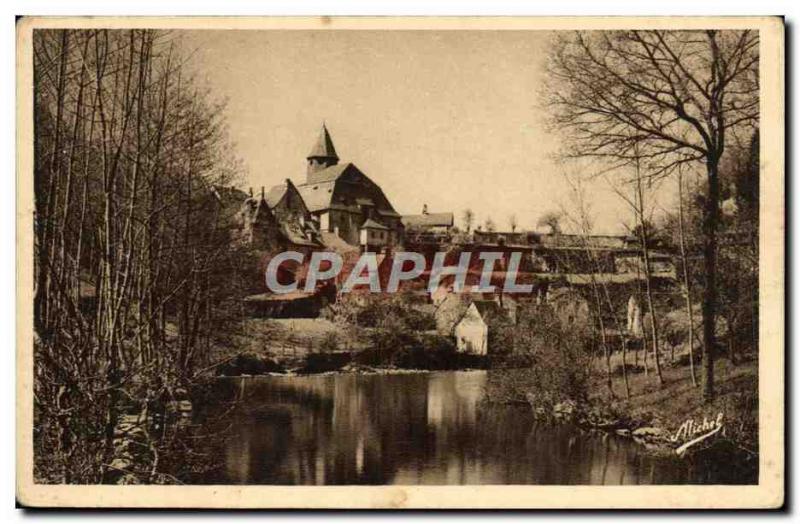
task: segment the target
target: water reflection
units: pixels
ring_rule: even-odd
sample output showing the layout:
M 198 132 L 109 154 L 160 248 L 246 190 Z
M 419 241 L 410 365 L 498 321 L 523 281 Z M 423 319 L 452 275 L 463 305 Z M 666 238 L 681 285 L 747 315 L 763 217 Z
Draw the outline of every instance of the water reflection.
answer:
M 687 463 L 651 457 L 630 441 L 603 434 L 587 434 L 568 427 L 553 427 L 535 423 L 527 408 L 490 405 L 481 402 L 487 376 L 485 371 L 390 375 L 353 375 L 246 378 L 237 380 L 242 403 L 233 420 L 233 433 L 225 442 L 224 465 L 219 474 L 202 481 L 225 484 L 420 484 L 439 485 L 462 484 L 661 484 L 714 481 L 703 468 L 691 468 Z

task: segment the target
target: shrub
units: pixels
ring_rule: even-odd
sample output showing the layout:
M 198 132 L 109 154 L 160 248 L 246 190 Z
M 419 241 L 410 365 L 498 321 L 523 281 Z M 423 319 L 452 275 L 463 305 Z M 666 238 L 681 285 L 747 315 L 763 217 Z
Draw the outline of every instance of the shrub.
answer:
M 339 337 L 335 332 L 327 332 L 324 336 L 319 346 L 319 350 L 324 353 L 330 353 L 338 351 L 341 345 Z
M 352 360 L 351 354 L 347 352 L 336 352 L 334 353 L 311 353 L 307 354 L 304 360 L 304 364 L 298 372 L 304 374 L 321 373 L 339 370 L 351 362 Z
M 415 337 L 413 343 L 402 346 L 392 353 L 391 363 L 397 367 L 409 369 L 417 369 L 438 370 L 453 369 L 459 366 L 459 359 L 452 341 L 448 338 L 437 335 L 423 335 Z
M 589 327 L 584 328 L 574 325 L 566 326 L 547 308 L 536 308 L 535 314 L 526 314 L 521 317 L 519 323 L 511 328 L 508 335 L 515 355 L 526 358 L 530 365 L 526 373 L 534 386 L 527 399 L 548 414 L 557 403 L 567 400 L 579 403 L 585 402 L 587 398 L 591 371 L 591 354 L 589 350 L 592 339 Z

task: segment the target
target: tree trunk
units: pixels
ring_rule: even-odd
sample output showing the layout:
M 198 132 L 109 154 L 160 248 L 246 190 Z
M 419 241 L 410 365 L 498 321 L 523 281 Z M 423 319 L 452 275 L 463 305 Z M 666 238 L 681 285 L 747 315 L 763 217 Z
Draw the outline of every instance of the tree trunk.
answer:
M 679 214 L 679 240 L 683 274 L 682 273 L 684 287 L 686 310 L 688 325 L 688 334 L 690 373 L 693 386 L 697 386 L 697 382 L 694 365 L 694 355 L 693 351 L 694 341 L 693 308 L 691 294 L 691 285 L 689 277 L 688 260 L 686 253 L 685 241 L 684 224 L 683 195 L 682 174 L 680 170 L 678 176 Z
M 621 346 L 622 372 L 624 384 L 626 394 L 626 398 L 630 399 L 630 389 L 627 372 L 627 364 L 626 360 L 627 356 L 627 342 L 623 337 Z
M 706 402 L 712 401 L 715 395 L 714 384 L 714 355 L 716 344 L 715 328 L 717 299 L 716 294 L 716 262 L 717 240 L 716 236 L 718 225 L 719 199 L 718 158 L 712 157 L 708 159 L 708 193 L 705 205 L 704 228 L 704 264 L 705 284 L 702 313 L 703 317 L 703 343 L 704 347 L 703 362 L 703 395 Z
M 637 159 L 636 166 L 636 176 L 637 192 L 639 203 L 638 215 L 640 228 L 640 233 L 645 276 L 646 294 L 651 321 L 652 349 L 653 347 L 655 369 L 659 385 L 663 385 L 663 378 L 660 366 L 658 332 L 656 315 L 651 286 L 651 275 L 647 237 L 646 223 L 644 215 L 644 207 L 642 183 L 639 168 L 639 164 Z M 647 344 L 643 341 L 645 360 L 645 366 L 647 366 Z

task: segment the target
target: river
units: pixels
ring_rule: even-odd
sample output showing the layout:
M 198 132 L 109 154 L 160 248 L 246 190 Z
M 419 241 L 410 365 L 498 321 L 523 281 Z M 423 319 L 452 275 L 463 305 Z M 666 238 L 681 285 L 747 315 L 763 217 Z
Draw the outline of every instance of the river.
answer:
M 714 465 L 653 456 L 633 441 L 605 433 L 591 433 L 567 426 L 539 424 L 525 407 L 482 403 L 488 371 L 450 371 L 446 372 L 396 374 L 351 374 L 226 378 L 226 389 L 239 398 L 215 473 L 205 475 L 199 482 L 219 484 L 276 484 L 283 485 L 380 484 L 421 485 L 496 484 L 591 485 L 725 483 L 725 470 Z

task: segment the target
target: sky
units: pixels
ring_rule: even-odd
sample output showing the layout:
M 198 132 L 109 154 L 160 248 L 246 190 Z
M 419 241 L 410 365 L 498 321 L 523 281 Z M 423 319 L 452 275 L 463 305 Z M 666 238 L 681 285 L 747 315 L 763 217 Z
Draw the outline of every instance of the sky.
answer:
M 305 159 L 325 121 L 341 162 L 352 162 L 383 189 L 395 209 L 402 214 L 419 214 L 426 203 L 430 212 L 452 211 L 459 226 L 464 208 L 472 208 L 479 224 L 490 216 L 500 230 L 509 230 L 509 216 L 515 215 L 521 229 L 535 229 L 539 215 L 569 204 L 570 190 L 563 173 L 576 171 L 558 163 L 559 136 L 545 129 L 547 113 L 539 99 L 550 33 L 533 31 L 236 31 L 187 31 L 180 36 L 181 44 L 192 50 L 191 61 L 199 80 L 207 85 L 215 97 L 227 99 L 226 117 L 235 152 L 246 169 L 243 187 L 269 187 L 289 178 L 301 184 L 305 177 Z M 633 218 L 630 209 L 602 181 L 587 182 L 588 201 L 597 233 L 620 233 Z

